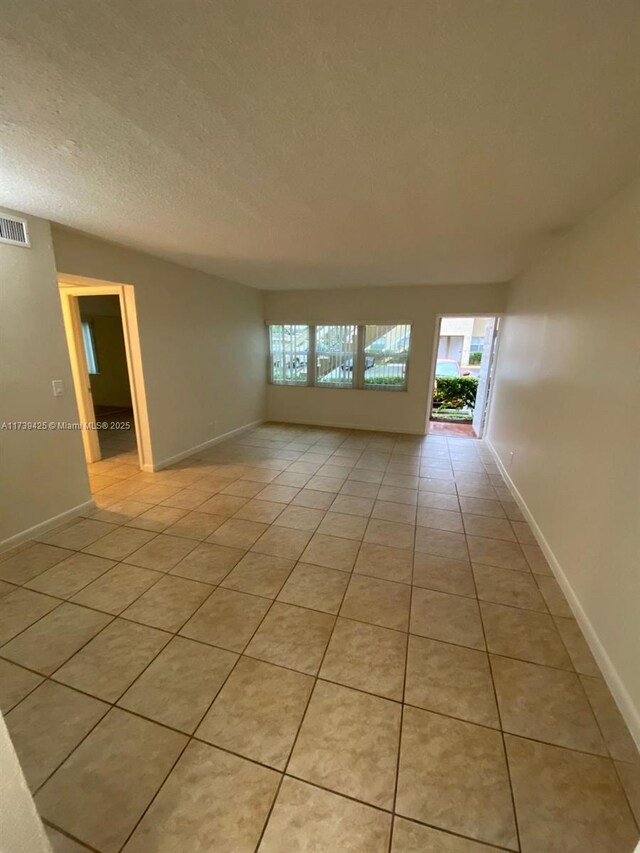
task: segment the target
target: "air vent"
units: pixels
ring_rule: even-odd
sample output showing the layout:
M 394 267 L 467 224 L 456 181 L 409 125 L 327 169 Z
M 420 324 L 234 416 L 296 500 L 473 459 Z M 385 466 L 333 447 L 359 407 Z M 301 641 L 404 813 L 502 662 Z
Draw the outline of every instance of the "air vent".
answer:
M 30 247 L 30 243 L 28 238 L 26 221 L 4 215 L 0 215 L 0 242 L 26 247 Z

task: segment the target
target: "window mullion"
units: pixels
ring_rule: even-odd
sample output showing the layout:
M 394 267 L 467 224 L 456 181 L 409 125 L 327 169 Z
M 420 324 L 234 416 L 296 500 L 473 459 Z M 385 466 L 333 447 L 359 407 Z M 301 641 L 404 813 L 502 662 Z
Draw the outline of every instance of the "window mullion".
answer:
M 365 357 L 364 359 L 365 340 L 365 326 L 358 325 L 356 332 L 356 352 L 354 356 L 354 387 L 357 389 L 364 389 Z
M 314 386 L 316 383 L 316 366 L 317 362 L 316 349 L 316 326 L 309 325 L 309 339 L 307 361 L 307 386 Z

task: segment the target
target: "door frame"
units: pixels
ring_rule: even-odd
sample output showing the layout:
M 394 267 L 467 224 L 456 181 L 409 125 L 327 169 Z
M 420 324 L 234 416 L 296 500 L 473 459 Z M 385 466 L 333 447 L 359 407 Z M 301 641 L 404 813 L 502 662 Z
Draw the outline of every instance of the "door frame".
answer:
M 498 329 L 496 334 L 491 358 L 490 377 L 495 366 L 495 360 L 497 355 L 503 322 L 504 312 L 447 312 L 437 314 L 434 337 L 431 367 L 429 373 L 429 380 L 427 406 L 427 414 L 424 434 L 428 436 L 433 406 L 433 391 L 440 334 L 441 323 L 444 318 L 455 317 L 494 317 L 498 323 Z M 475 438 L 482 439 L 484 432 L 484 427 L 488 423 L 494 382 L 490 378 L 485 404 L 485 410 L 482 434 Z
M 133 285 L 105 281 L 72 275 L 59 275 L 58 283 L 80 421 L 83 426 L 81 430 L 86 459 L 88 463 L 98 461 L 101 457 L 97 430 L 83 425 L 95 424 L 95 414 L 88 379 L 82 334 L 78 297 L 85 296 L 116 295 L 119 300 L 134 421 L 139 464 L 142 470 L 153 471 L 153 462 L 148 411 L 142 363 L 134 289 Z

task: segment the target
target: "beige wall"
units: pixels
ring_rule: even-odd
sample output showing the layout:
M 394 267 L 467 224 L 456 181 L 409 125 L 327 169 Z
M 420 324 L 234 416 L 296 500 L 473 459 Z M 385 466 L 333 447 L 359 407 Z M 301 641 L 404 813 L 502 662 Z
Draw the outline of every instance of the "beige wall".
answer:
M 131 399 L 126 351 L 118 296 L 92 296 L 79 298 L 81 318 L 91 323 L 98 373 L 89 375 L 93 402 L 96 406 L 123 407 L 131 407 Z
M 505 308 L 507 287 L 504 283 L 487 285 L 453 285 L 333 290 L 273 291 L 265 293 L 265 319 L 271 323 L 333 324 L 352 323 L 366 324 L 411 323 L 413 327 L 407 392 L 401 392 L 267 385 L 267 415 L 270 420 L 298 422 L 424 434 L 430 390 L 430 373 L 436 329 L 437 315 L 463 313 L 492 314 L 502 312 Z
M 262 317 L 262 292 L 230 282 L 101 240 L 53 226 L 53 237 L 58 272 L 134 285 L 154 462 L 161 463 L 226 433 L 264 417 L 266 342 Z
M 0 243 L 0 368 L 1 374 L 0 421 L 55 422 L 76 422 L 78 418 L 60 305 L 49 222 L 31 217 L 27 217 L 31 249 Z M 0 523 L 0 543 L 91 500 L 80 433 L 59 430 L 3 431 L 0 435 L 2 513 Z M 53 397 L 51 382 L 55 379 L 62 379 L 65 391 L 62 397 Z
M 640 182 L 635 183 L 565 237 L 555 250 L 513 283 L 498 357 L 494 401 L 488 435 L 504 465 L 514 451 L 509 473 L 574 594 L 576 614 L 581 617 L 599 660 L 636 736 L 640 737 L 640 449 L 638 438 L 640 415 Z

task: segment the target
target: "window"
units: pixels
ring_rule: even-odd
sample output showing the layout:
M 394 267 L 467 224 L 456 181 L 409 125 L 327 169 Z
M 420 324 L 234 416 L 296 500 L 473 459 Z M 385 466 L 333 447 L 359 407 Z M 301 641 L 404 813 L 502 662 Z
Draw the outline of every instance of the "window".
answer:
M 97 358 L 92 326 L 89 321 L 83 320 L 81 324 L 83 341 L 88 373 L 94 375 L 99 373 L 97 362 Z
M 305 325 L 271 325 L 270 330 L 271 382 L 279 384 L 307 384 L 308 375 L 309 339 L 309 327 Z
M 369 325 L 364 327 L 364 388 L 370 388 L 374 387 L 383 388 L 406 389 L 406 377 L 410 343 L 411 326 L 407 325 Z
M 290 325 L 269 325 L 270 353 L 270 376 L 273 383 L 370 390 L 407 391 L 407 373 L 411 339 L 411 325 L 405 324 L 355 325 L 357 324 L 312 326 Z
M 353 325 L 339 325 L 337 326 L 316 326 L 316 385 L 354 386 L 354 366 L 357 348 L 356 343 L 357 326 Z
M 483 353 L 485 339 L 483 335 L 479 337 L 472 337 L 470 344 L 470 353 Z

